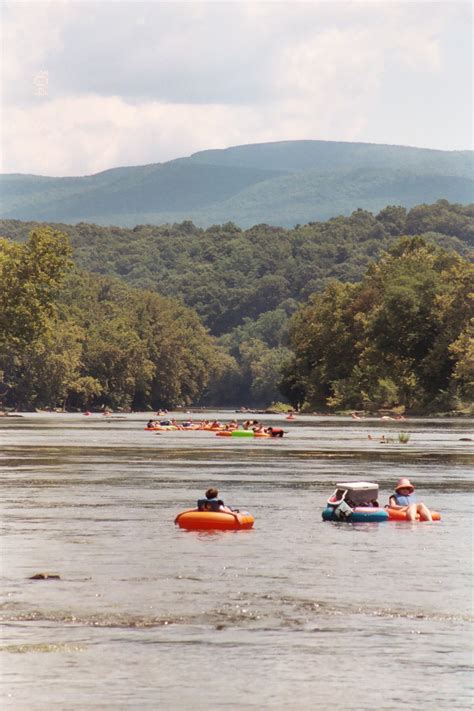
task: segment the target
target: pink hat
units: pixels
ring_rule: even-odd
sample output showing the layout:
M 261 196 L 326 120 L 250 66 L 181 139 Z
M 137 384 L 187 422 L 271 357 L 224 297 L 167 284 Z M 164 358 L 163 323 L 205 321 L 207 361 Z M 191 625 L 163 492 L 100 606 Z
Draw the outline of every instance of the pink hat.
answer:
M 399 489 L 408 488 L 413 492 L 415 488 L 411 483 L 408 478 L 400 478 L 395 488 L 395 491 L 398 491 Z

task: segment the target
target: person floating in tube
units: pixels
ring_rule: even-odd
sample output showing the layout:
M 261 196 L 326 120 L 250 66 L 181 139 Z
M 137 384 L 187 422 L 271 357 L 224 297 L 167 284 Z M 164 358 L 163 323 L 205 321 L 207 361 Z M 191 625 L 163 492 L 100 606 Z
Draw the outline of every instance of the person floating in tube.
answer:
M 275 427 L 269 427 L 265 430 L 268 435 L 269 433 L 271 437 L 283 437 L 285 431 L 281 428 Z
M 389 502 L 389 506 L 395 509 L 406 511 L 406 519 L 410 521 L 416 521 L 418 513 L 422 521 L 433 521 L 432 516 L 430 511 L 424 503 L 416 503 L 416 497 L 414 494 L 415 488 L 411 483 L 408 478 L 400 478 L 395 488 L 395 493 L 390 496 Z

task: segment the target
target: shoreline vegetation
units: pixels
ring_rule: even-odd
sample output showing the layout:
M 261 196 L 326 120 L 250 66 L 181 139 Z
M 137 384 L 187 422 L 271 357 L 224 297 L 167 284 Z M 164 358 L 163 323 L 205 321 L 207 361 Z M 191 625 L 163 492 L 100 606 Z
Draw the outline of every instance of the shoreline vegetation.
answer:
M 454 410 L 446 412 L 432 412 L 428 414 L 420 413 L 408 413 L 401 419 L 394 415 L 383 415 L 368 412 L 360 415 L 357 419 L 362 422 L 366 421 L 381 420 L 392 421 L 396 423 L 407 422 L 408 426 L 410 418 L 434 419 L 474 419 L 474 413 L 467 410 L 463 412 Z M 175 408 L 170 413 L 174 415 L 196 415 L 204 413 L 223 412 L 230 414 L 253 415 L 280 415 L 285 413 L 272 409 L 255 409 L 247 408 L 243 411 L 238 409 L 215 407 L 208 407 L 185 409 Z M 0 418 L 20 418 L 32 414 L 59 414 L 77 415 L 84 414 L 82 410 L 74 410 L 46 409 L 32 410 L 0 410 Z M 153 414 L 154 410 L 150 409 L 145 411 L 115 410 L 105 413 L 99 410 L 90 410 L 89 415 L 100 415 L 105 418 L 109 417 L 115 419 L 120 415 L 120 419 L 125 419 L 127 415 L 136 415 L 140 414 L 147 417 Z M 298 416 L 333 417 L 351 417 L 351 413 L 347 411 L 334 411 L 316 412 L 303 411 L 295 413 L 294 419 L 297 420 Z
M 6 412 L 43 410 L 117 412 L 236 407 L 234 403 L 245 403 L 244 412 L 300 412 L 306 414 L 355 414 L 354 419 L 377 416 L 473 416 L 474 392 L 473 304 L 474 268 L 467 256 L 474 237 L 474 206 L 453 205 L 442 199 L 433 205 L 423 205 L 410 209 L 390 205 L 375 216 L 361 209 L 347 217 L 285 229 L 260 224 L 244 232 L 231 223 L 202 230 L 190 223 L 123 230 L 86 225 L 53 227 L 9 221 L 1 223 L 4 237 L 0 239 L 0 410 Z

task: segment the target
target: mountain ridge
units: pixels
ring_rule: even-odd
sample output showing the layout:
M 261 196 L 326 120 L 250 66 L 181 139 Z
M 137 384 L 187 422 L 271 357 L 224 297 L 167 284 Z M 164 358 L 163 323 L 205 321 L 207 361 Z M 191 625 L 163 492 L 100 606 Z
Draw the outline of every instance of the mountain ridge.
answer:
M 470 202 L 474 193 L 473 151 L 450 151 L 383 144 L 303 140 L 253 144 L 200 151 L 191 155 L 162 163 L 117 167 L 86 176 L 55 177 L 18 174 L 0 174 L 1 199 L 0 218 L 7 219 L 77 222 L 83 221 L 126 226 L 146 223 L 157 224 L 190 220 L 203 227 L 230 220 L 244 228 L 261 222 L 287 226 L 349 213 L 358 208 L 377 210 L 390 203 L 411 207 L 422 202 L 430 203 L 443 197 L 455 202 Z

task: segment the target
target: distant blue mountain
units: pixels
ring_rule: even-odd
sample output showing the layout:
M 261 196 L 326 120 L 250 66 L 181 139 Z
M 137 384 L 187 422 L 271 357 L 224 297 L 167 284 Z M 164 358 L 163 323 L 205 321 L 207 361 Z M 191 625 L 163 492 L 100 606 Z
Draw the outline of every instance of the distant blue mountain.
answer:
M 474 192 L 473 151 L 444 151 L 388 145 L 318 141 L 287 141 L 240 146 L 221 150 L 209 150 L 164 163 L 112 169 L 91 176 L 58 178 L 18 174 L 0 175 L 0 218 L 70 223 L 85 222 L 129 227 L 138 224 L 157 224 L 190 220 L 201 227 L 231 221 L 244 228 L 260 223 L 288 226 L 349 214 L 358 207 L 376 212 L 390 203 L 410 207 L 422 203 L 432 203 L 441 198 L 460 203 L 472 203 Z

